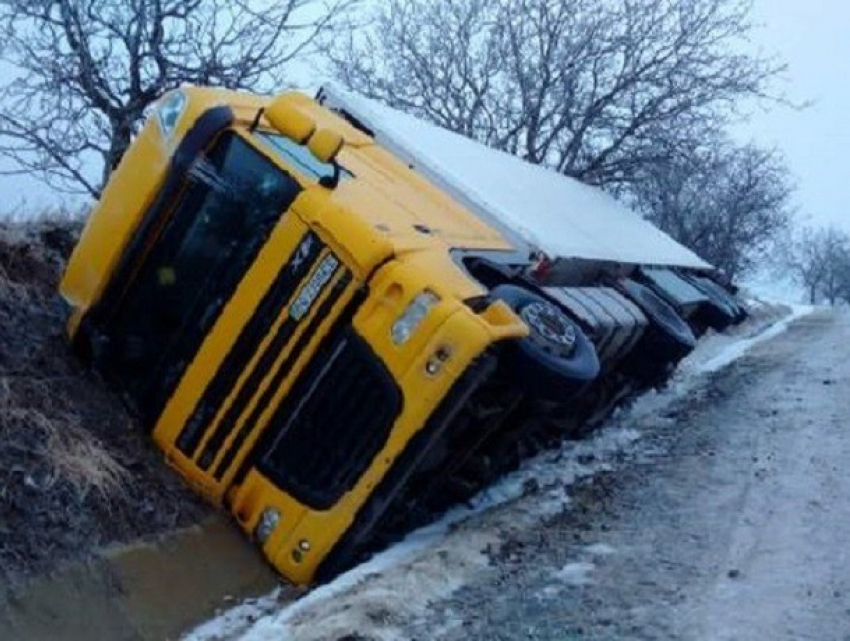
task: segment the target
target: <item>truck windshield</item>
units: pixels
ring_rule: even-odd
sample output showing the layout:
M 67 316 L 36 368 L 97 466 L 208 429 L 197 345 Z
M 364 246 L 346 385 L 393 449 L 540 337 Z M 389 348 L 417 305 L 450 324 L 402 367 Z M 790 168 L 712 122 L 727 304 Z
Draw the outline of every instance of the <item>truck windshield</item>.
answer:
M 275 224 L 300 191 L 299 183 L 279 169 L 235 133 L 226 131 L 209 150 L 191 165 L 178 201 L 110 318 L 104 332 L 108 341 L 108 355 L 105 364 L 143 416 L 152 420 L 157 416 L 211 327 Z

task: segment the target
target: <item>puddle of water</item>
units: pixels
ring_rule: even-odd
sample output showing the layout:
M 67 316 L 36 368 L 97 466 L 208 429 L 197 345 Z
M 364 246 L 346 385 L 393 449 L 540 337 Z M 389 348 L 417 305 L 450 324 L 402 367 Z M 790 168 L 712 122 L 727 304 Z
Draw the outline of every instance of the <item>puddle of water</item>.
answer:
M 14 591 L 0 596 L 0 640 L 50 639 L 56 641 L 87 639 L 107 639 L 111 641 L 158 641 L 177 638 L 186 630 L 214 615 L 217 611 L 238 601 L 268 593 L 279 583 L 277 576 L 237 529 L 222 517 L 213 517 L 201 525 L 174 532 L 156 541 L 112 548 L 88 562 L 75 564 L 48 576 L 42 576 Z

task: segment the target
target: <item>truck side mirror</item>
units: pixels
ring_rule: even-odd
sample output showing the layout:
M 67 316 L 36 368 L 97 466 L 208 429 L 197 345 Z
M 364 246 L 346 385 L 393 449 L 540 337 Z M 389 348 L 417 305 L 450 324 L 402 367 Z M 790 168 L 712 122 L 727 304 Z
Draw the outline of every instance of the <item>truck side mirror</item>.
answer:
M 306 144 L 315 131 L 315 124 L 311 118 L 300 110 L 294 103 L 292 95 L 284 94 L 273 101 L 265 110 L 264 115 L 272 126 L 284 136 L 301 145 Z
M 321 162 L 329 164 L 334 162 L 338 153 L 342 149 L 344 142 L 343 137 L 338 133 L 328 129 L 319 129 L 309 138 L 308 147 L 312 155 Z

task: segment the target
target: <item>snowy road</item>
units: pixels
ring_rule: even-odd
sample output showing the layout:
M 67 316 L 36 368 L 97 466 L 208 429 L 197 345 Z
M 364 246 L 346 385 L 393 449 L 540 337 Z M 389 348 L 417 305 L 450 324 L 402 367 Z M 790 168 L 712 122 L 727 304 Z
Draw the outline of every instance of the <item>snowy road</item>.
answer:
M 239 608 L 195 633 L 194 639 L 297 639 L 301 641 L 473 639 L 768 641 L 850 641 L 850 315 L 819 311 L 796 320 L 787 331 L 768 317 L 750 322 L 731 335 L 704 340 L 664 393 L 646 396 L 591 440 L 566 445 L 562 451 L 545 455 L 500 483 L 473 510 L 450 516 L 295 604 L 281 606 L 275 597 Z
M 788 641 L 850 641 L 850 320 L 850 316 L 821 312 L 798 321 L 787 333 L 761 346 L 660 415 L 646 418 L 642 426 L 658 452 L 647 460 L 595 478 L 573 490 L 573 508 L 508 543 L 489 578 L 431 606 L 428 613 L 407 628 L 405 637 L 429 638 L 427 631 L 450 624 L 441 635 L 448 639 L 694 639 Z

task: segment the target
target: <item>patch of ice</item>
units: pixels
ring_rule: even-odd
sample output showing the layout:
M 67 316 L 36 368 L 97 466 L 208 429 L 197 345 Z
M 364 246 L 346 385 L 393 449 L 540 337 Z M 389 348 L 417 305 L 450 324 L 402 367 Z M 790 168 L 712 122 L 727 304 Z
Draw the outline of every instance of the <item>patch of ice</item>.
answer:
M 595 569 L 595 564 L 588 562 L 573 562 L 568 564 L 553 574 L 553 577 L 569 585 L 578 586 L 593 585 L 592 573 Z
M 616 554 L 616 549 L 607 544 L 601 543 L 598 543 L 587 546 L 585 549 L 586 552 L 592 555 L 599 556 L 608 556 Z
M 558 586 L 552 585 L 547 585 L 541 589 L 537 595 L 538 600 L 544 601 L 553 599 L 557 597 L 561 594 L 562 590 Z
M 264 596 L 256 599 L 248 599 L 236 606 L 230 608 L 215 618 L 203 623 L 192 631 L 190 637 L 197 640 L 211 641 L 222 639 L 230 639 L 239 637 L 247 630 L 263 615 L 274 610 L 277 606 L 280 590 L 279 588 Z
M 702 363 L 695 370 L 700 373 L 712 373 L 722 369 L 741 357 L 755 346 L 773 338 L 786 331 L 790 324 L 802 317 L 811 314 L 815 308 L 810 306 L 800 305 L 795 305 L 788 316 L 753 337 L 737 341 L 729 345 L 721 352 L 709 360 Z

